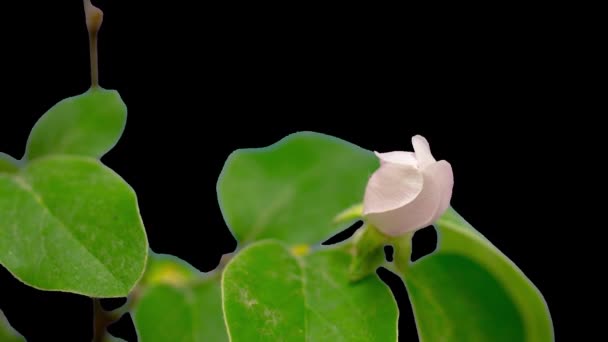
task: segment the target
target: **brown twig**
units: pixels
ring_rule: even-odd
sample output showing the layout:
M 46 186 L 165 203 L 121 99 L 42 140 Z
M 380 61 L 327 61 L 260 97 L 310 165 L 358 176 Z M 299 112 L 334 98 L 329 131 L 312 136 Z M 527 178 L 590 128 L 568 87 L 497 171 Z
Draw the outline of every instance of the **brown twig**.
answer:
M 98 53 L 97 48 L 98 34 L 103 21 L 103 12 L 92 4 L 90 0 L 84 0 L 84 8 L 85 12 L 87 29 L 89 34 L 90 65 L 91 71 L 91 87 L 99 87 L 98 59 Z
M 97 298 L 93 298 L 93 314 L 94 318 L 93 331 L 93 342 L 104 342 L 107 332 L 107 328 L 110 324 L 114 322 L 108 315 L 106 311 L 102 308 L 100 300 Z

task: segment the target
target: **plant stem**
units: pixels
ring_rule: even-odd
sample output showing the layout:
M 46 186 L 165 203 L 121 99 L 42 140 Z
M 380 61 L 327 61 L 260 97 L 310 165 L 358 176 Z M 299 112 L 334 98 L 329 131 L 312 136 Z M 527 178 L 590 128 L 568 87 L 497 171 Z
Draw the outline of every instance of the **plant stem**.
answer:
M 96 88 L 99 84 L 98 65 L 97 40 L 97 35 L 89 33 L 90 54 L 91 76 L 91 86 Z
M 108 316 L 106 311 L 102 308 L 100 300 L 97 298 L 93 298 L 93 313 L 94 317 L 93 332 L 93 342 L 103 342 L 105 339 L 107 328 L 112 322 Z
M 411 233 L 407 233 L 395 238 L 391 240 L 394 250 L 394 263 L 397 269 L 403 277 L 407 274 L 411 262 L 412 246 L 412 238 L 414 234 L 413 232 Z
M 89 34 L 90 65 L 91 71 L 91 87 L 99 87 L 98 61 L 98 53 L 97 49 L 98 33 L 101 27 L 103 19 L 103 12 L 98 8 L 91 4 L 91 0 L 83 0 L 85 12 L 87 29 Z
M 218 265 L 216 268 L 216 270 L 218 270 L 221 274 L 221 272 L 235 255 L 236 254 L 236 250 L 235 252 L 223 254 Z
M 369 224 L 364 224 L 364 226 L 355 233 L 352 242 L 352 260 L 349 269 L 349 274 L 350 280 L 354 282 L 362 279 L 371 274 L 375 273 L 378 267 L 385 261 L 384 246 L 388 241 L 388 237 L 379 232 L 375 227 Z

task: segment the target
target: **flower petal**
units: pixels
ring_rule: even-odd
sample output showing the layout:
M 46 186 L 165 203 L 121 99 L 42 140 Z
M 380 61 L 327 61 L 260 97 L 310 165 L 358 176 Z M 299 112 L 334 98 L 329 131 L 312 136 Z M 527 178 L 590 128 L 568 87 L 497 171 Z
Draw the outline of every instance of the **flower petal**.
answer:
M 380 212 L 373 211 L 363 212 L 366 216 L 367 221 L 386 234 L 392 236 L 396 236 L 426 227 L 433 218 L 441 202 L 440 191 L 440 184 L 431 176 L 435 173 L 432 172 L 427 175 L 423 173 L 423 179 L 424 181 L 422 190 L 415 199 L 404 205 L 400 206 L 388 211 Z
M 449 207 L 452 195 L 454 182 L 453 171 L 450 163 L 442 159 L 441 161 L 431 164 L 423 170 L 423 173 L 434 179 L 439 184 L 440 202 L 436 212 L 428 223 L 429 225 L 433 223 L 442 216 L 447 209 Z
M 423 168 L 435 162 L 436 161 L 431 152 L 430 147 L 428 141 L 424 137 L 420 135 L 415 135 L 417 136 L 412 137 L 412 144 L 415 152 L 415 156 L 421 168 Z
M 404 165 L 389 163 L 384 163 L 380 167 L 370 178 L 367 185 L 364 196 L 364 215 L 370 213 L 379 213 L 392 210 L 406 205 L 415 199 L 422 190 L 424 181 L 422 172 L 415 167 L 410 165 Z
M 395 151 L 393 152 L 382 153 L 374 152 L 379 159 L 380 159 L 381 163 L 394 163 L 404 165 L 418 166 L 418 162 L 414 153 L 412 152 Z

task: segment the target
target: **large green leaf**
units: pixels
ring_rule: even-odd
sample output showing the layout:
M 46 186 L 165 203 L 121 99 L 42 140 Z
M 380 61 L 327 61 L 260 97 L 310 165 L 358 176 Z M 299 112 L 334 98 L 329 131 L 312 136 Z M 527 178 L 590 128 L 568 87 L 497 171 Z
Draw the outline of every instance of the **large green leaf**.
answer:
M 299 255 L 290 251 L 283 243 L 267 240 L 252 244 L 242 250 L 225 268 L 223 278 L 223 303 L 228 330 L 232 342 L 279 341 L 383 341 L 397 341 L 398 310 L 389 288 L 376 276 L 368 277 L 359 282 L 351 283 L 348 276 L 350 256 L 345 249 L 321 249 L 306 255 Z
M 19 167 L 19 161 L 18 161 L 12 157 L 4 153 L 0 152 L 0 173 L 14 173 L 18 171 Z
M 59 102 L 40 118 L 31 131 L 26 147 L 25 160 L 30 160 L 51 154 L 60 154 L 81 155 L 99 158 L 112 149 L 120 138 L 126 125 L 127 109 L 117 91 L 100 88 L 90 88 L 86 93 L 67 98 Z
M 145 274 L 138 286 L 143 293 L 136 298 L 134 306 L 132 310 L 133 318 L 140 342 L 171 341 L 192 342 L 215 341 L 220 342 L 229 340 L 224 323 L 221 299 L 221 291 L 219 274 L 215 272 L 204 274 L 179 258 L 170 255 L 151 253 Z
M 0 261 L 16 278 L 37 289 L 66 291 L 96 297 L 117 297 L 126 296 L 134 286 L 144 271 L 148 250 L 148 244 L 143 224 L 140 216 L 135 192 L 123 179 L 96 159 L 76 156 L 50 156 L 31 162 L 16 175 L 0 174 Z
M 269 238 L 291 243 L 301 243 L 316 244 L 332 236 L 345 227 L 334 224 L 332 220 L 339 211 L 362 200 L 367 177 L 379 164 L 373 153 L 339 139 L 322 134 L 310 132 L 302 132 L 293 134 L 266 148 L 244 149 L 236 151 L 230 155 L 219 178 L 217 188 L 218 198 L 225 220 L 240 243 L 245 244 L 252 241 Z
M 10 325 L 8 321 L 0 309 L 0 342 L 24 342 L 26 341 L 24 337 L 13 329 Z
M 452 209 L 450 209 L 436 224 L 439 235 L 438 249 L 433 253 L 413 263 L 404 276 L 416 319 L 421 341 L 519 341 L 538 342 L 553 341 L 553 327 L 549 311 L 541 293 L 521 271 L 518 267 Z

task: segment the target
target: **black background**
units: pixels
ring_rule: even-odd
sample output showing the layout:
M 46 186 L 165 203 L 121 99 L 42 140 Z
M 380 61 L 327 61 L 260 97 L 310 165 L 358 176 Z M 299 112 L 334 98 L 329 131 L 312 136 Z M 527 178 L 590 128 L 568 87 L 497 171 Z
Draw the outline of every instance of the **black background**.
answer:
M 573 135 L 579 131 L 575 115 L 561 115 L 575 108 L 569 81 L 578 71 L 571 63 L 564 42 L 570 34 L 564 21 L 539 23 L 537 13 L 515 9 L 433 8 L 425 12 L 412 8 L 293 6 L 229 5 L 225 8 L 172 2 L 130 4 L 120 1 L 97 1 L 106 14 L 100 38 L 101 86 L 119 91 L 130 111 L 126 131 L 118 146 L 102 159 L 136 189 L 151 248 L 156 252 L 178 255 L 205 272 L 214 268 L 222 254 L 232 251 L 236 244 L 225 225 L 216 201 L 215 183 L 228 154 L 237 148 L 266 146 L 291 133 L 306 130 L 327 133 L 376 151 L 411 150 L 410 136 L 422 133 L 430 142 L 435 157 L 451 162 L 456 176 L 452 205 L 525 272 L 544 294 L 551 310 L 558 340 L 564 336 L 567 324 L 563 274 L 569 255 L 563 251 L 569 234 L 571 208 L 564 201 L 570 164 L 577 164 Z M 23 153 L 27 136 L 35 121 L 58 100 L 87 91 L 89 79 L 87 37 L 81 1 L 2 4 L 2 82 L 6 89 L 1 97 L 0 150 L 19 158 Z M 88 341 L 91 336 L 91 306 L 90 299 L 68 294 L 37 291 L 18 283 L 3 268 L 0 272 L 0 306 L 14 326 L 32 341 Z M 402 309 L 403 340 L 416 341 L 416 333 L 404 289 L 395 284 Z M 134 336 L 127 319 L 116 328 L 124 337 Z M 428 233 L 423 245 L 433 243 Z

